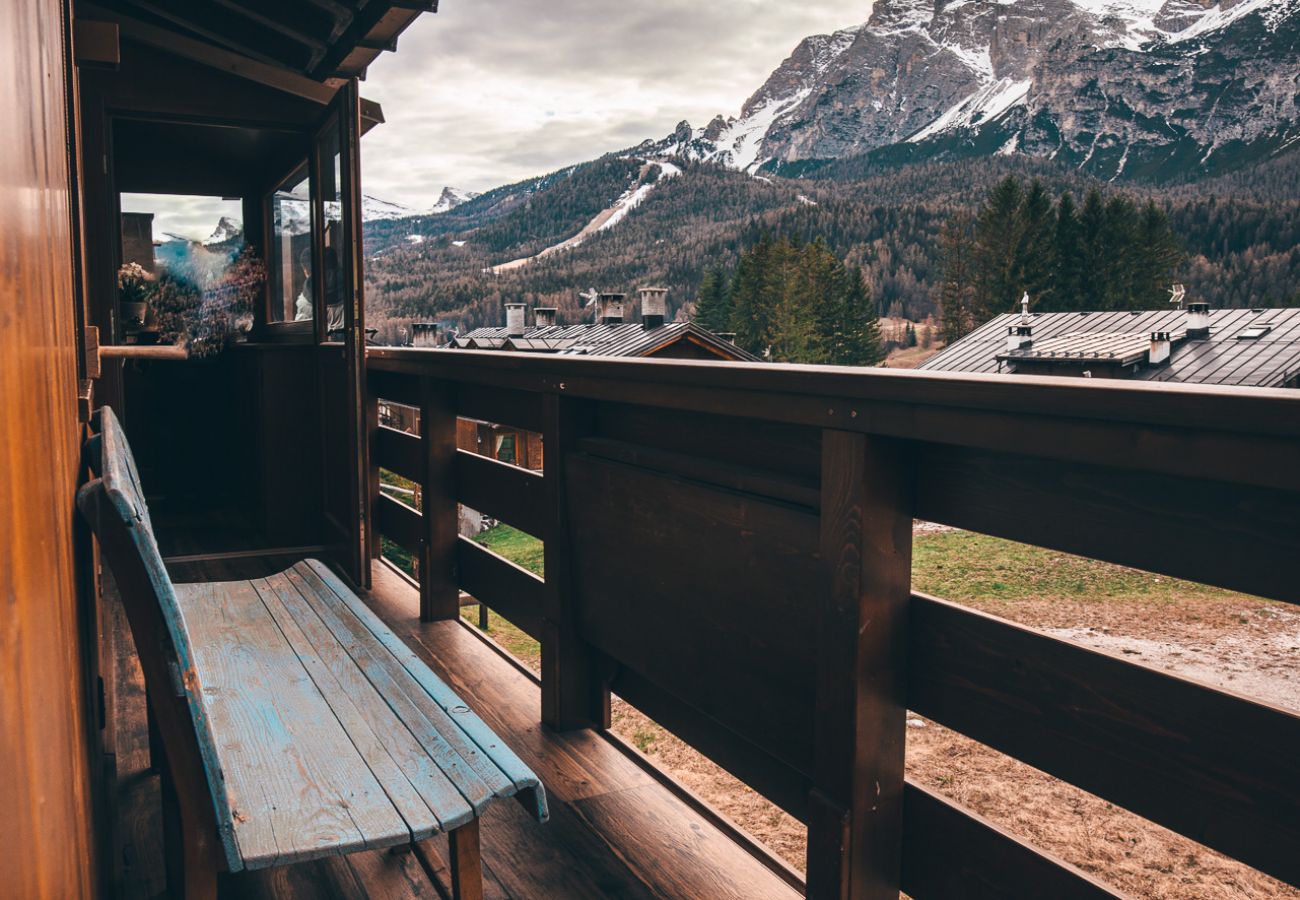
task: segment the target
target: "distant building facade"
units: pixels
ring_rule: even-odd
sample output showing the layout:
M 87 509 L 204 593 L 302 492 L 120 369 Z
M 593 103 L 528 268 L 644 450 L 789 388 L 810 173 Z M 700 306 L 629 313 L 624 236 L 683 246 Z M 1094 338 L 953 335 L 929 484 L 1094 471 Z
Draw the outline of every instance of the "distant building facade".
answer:
M 1186 309 L 1104 312 L 1012 313 L 998 316 L 919 366 L 926 371 L 1106 378 L 1160 382 L 1300 388 L 1300 308 L 1227 309 L 1210 311 L 1206 304 L 1192 303 Z

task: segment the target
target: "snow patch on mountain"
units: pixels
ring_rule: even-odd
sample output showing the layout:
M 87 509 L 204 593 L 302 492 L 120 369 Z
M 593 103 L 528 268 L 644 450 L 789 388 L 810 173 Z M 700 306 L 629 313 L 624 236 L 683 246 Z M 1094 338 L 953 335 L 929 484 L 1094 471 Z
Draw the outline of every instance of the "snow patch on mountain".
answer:
M 417 215 L 417 211 L 398 203 L 381 199 L 370 195 L 362 195 L 362 221 L 378 221 L 405 218 Z
M 984 87 L 957 103 L 924 128 L 908 138 L 908 142 L 920 142 L 944 132 L 959 128 L 971 128 L 997 119 L 1014 106 L 1024 103 L 1032 83 L 1031 79 L 1019 80 L 1003 78 Z
M 448 186 L 444 188 L 438 200 L 430 211 L 433 215 L 448 212 L 465 203 L 478 197 L 480 193 L 462 190 Z
M 243 224 L 227 216 L 222 216 L 212 234 L 201 242 L 206 246 L 224 243 L 242 237 L 243 233 Z

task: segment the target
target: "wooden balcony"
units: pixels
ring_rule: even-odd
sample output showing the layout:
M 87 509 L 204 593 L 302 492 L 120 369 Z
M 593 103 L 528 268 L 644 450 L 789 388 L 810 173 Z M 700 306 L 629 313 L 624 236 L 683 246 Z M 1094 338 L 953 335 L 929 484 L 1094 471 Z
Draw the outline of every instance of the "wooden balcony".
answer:
M 1300 601 L 1300 398 L 1289 392 L 1104 385 L 1081 380 L 935 376 L 790 367 L 617 361 L 380 349 L 369 354 L 370 406 L 404 404 L 419 411 L 415 434 L 371 424 L 371 550 L 383 536 L 406 548 L 417 561 L 423 619 L 454 619 L 462 588 L 542 643 L 540 718 L 548 734 L 596 734 L 607 727 L 610 692 L 628 701 L 809 826 L 807 893 L 822 897 L 966 897 L 977 884 L 981 896 L 1120 896 L 1117 891 L 903 777 L 907 708 L 1283 881 L 1300 884 L 1300 781 L 1289 761 L 1300 741 L 1296 715 L 910 591 L 911 523 L 917 518 L 1288 602 Z M 458 415 L 541 433 L 546 469 L 534 474 L 455 449 Z M 545 578 L 536 577 L 457 534 L 458 502 L 528 532 L 545 543 Z M 420 485 L 420 511 L 379 493 L 380 467 Z M 677 860 L 685 871 L 704 864 L 688 853 Z M 641 851 L 658 858 L 666 846 L 650 840 Z

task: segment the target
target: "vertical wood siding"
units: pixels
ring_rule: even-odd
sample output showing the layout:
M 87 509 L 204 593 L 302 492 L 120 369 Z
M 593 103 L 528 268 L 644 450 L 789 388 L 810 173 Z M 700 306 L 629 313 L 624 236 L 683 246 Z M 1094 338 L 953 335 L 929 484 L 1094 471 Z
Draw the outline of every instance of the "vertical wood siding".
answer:
M 0 11 L 0 181 L 0 487 L 0 807 L 5 813 L 4 849 L 0 854 L 0 894 L 28 898 L 74 898 L 94 895 L 91 815 L 84 688 L 73 555 L 73 505 L 78 469 L 74 306 L 64 94 L 65 89 L 63 8 L 60 0 L 5 0 Z

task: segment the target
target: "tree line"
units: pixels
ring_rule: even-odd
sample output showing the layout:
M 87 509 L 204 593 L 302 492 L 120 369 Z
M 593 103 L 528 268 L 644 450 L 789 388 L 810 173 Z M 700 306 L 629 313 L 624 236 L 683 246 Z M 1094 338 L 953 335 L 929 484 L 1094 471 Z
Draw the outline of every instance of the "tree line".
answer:
M 786 236 L 775 237 L 764 234 L 740 257 L 733 274 L 715 266 L 706 271 L 697 294 L 695 323 L 716 332 L 735 332 L 737 344 L 751 352 L 781 362 L 865 366 L 874 365 L 884 358 L 876 312 L 859 269 L 845 265 L 820 237 L 806 243 Z
M 1143 204 L 1120 192 L 1105 199 L 1095 187 L 1087 192 L 1081 206 L 1067 190 L 1054 199 L 1038 179 L 1026 186 L 1010 175 L 995 186 L 975 213 L 956 212 L 945 226 L 940 239 L 943 263 L 938 299 L 945 340 L 953 341 L 999 314 L 1017 309 L 1022 297 L 1028 295 L 1032 309 L 1044 311 L 1154 309 L 1167 302 L 1169 286 L 1187 256 L 1163 209 L 1150 199 Z

